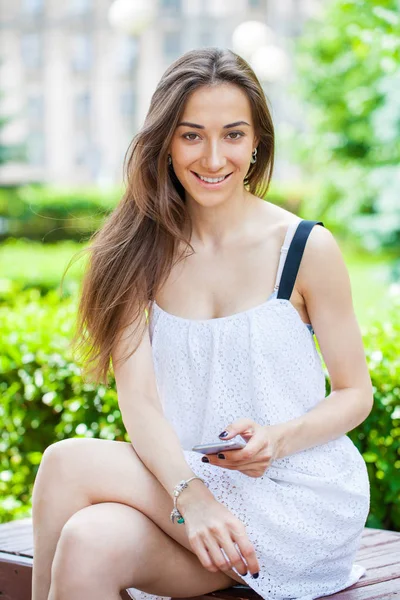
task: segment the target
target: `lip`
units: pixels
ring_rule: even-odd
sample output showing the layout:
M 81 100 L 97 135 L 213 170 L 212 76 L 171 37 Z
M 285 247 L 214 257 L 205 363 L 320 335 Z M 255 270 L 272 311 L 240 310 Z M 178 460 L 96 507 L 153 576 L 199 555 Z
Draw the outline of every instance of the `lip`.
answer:
M 229 180 L 232 173 L 226 174 L 225 179 L 220 182 L 216 183 L 209 183 L 202 180 L 198 176 L 195 172 L 191 171 L 196 181 L 203 187 L 207 189 L 218 189 L 221 187 Z

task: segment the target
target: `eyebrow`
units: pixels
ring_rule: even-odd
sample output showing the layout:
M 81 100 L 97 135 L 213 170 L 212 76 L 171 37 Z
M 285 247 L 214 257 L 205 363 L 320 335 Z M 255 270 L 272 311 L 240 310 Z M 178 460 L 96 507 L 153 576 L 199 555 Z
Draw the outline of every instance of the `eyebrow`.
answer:
M 178 123 L 177 127 L 182 126 L 186 126 L 199 129 L 204 129 L 206 128 L 202 125 L 197 124 L 185 121 Z M 248 122 L 242 121 L 238 121 L 236 122 L 224 125 L 223 128 L 225 129 L 239 126 L 240 125 L 245 125 L 250 126 Z

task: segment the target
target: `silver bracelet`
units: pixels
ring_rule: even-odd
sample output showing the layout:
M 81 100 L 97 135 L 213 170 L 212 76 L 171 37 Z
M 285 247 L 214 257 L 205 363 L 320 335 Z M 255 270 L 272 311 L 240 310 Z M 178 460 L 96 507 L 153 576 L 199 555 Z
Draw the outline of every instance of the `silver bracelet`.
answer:
M 183 517 L 177 507 L 177 499 L 179 495 L 184 489 L 188 487 L 188 483 L 194 479 L 199 479 L 208 487 L 209 487 L 208 483 L 201 478 L 202 477 L 194 476 L 186 480 L 182 480 L 175 486 L 174 491 L 174 507 L 170 515 L 170 519 L 173 524 L 176 517 L 177 519 L 177 523 L 181 524 L 185 522 Z

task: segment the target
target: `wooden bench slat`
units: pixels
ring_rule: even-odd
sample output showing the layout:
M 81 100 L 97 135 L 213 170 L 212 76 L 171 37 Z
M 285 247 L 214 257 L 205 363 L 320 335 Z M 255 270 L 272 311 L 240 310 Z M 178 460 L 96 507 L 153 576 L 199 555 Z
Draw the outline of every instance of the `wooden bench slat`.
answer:
M 400 548 L 395 548 L 393 552 L 387 554 L 383 553 L 377 556 L 368 557 L 361 559 L 356 559 L 367 569 L 380 568 L 384 566 L 389 566 L 394 564 L 398 564 L 399 574 L 400 572 Z
M 363 565 L 367 570 L 366 575 L 350 588 L 332 595 L 324 597 L 320 600 L 331 598 L 337 600 L 387 600 L 400 598 L 400 532 L 365 528 L 363 534 L 359 551 L 356 556 L 356 563 Z M 0 525 L 0 598 L 7 600 L 30 600 L 31 590 L 31 575 L 33 551 L 33 545 L 32 522 L 30 518 Z M 252 588 L 232 587 L 218 591 L 201 596 L 191 598 L 190 600 L 259 600 L 260 597 Z M 124 600 L 130 600 L 129 594 L 122 592 L 120 597 Z
M 8 541 L 0 541 L 0 549 L 4 551 L 13 551 L 17 547 L 19 552 L 24 548 L 28 547 L 32 547 L 32 541 L 25 536 L 23 537 L 13 538 Z
M 400 577 L 399 562 L 397 564 L 385 565 L 381 567 L 369 569 L 368 578 L 362 578 L 356 583 L 357 587 L 362 587 L 374 585 L 379 582 L 392 581 L 399 577 Z
M 364 534 L 363 535 L 363 539 L 367 538 L 368 537 L 378 535 L 383 531 L 387 531 L 388 530 L 384 530 L 372 528 L 365 528 Z
M 382 582 L 383 583 L 375 583 L 373 586 L 357 587 L 353 589 L 353 587 L 329 596 L 325 596 L 324 600 L 332 599 L 337 600 L 388 600 L 400 598 L 400 579 L 396 578 L 395 580 Z
M 399 543 L 395 544 L 390 543 L 386 546 L 379 546 L 376 548 L 371 548 L 366 552 L 360 551 L 357 555 L 357 560 L 362 561 L 373 557 L 384 556 L 390 554 L 392 550 L 399 547 Z
M 365 538 L 363 536 L 361 545 L 359 550 L 360 552 L 367 548 L 374 547 L 384 544 L 392 543 L 390 542 L 396 543 L 400 537 L 396 535 L 396 532 L 389 532 L 389 533 L 385 531 L 375 536 L 369 536 Z

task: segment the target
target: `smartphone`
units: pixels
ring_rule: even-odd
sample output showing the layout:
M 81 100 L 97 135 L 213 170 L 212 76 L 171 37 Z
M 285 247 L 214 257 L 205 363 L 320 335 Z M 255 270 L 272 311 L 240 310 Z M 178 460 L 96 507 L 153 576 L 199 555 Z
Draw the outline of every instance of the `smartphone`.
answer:
M 225 450 L 235 450 L 244 448 L 246 445 L 246 441 L 240 436 L 236 436 L 236 440 L 235 438 L 225 441 L 221 440 L 217 442 L 213 442 L 204 444 L 196 445 L 191 450 L 204 454 L 216 454 Z

